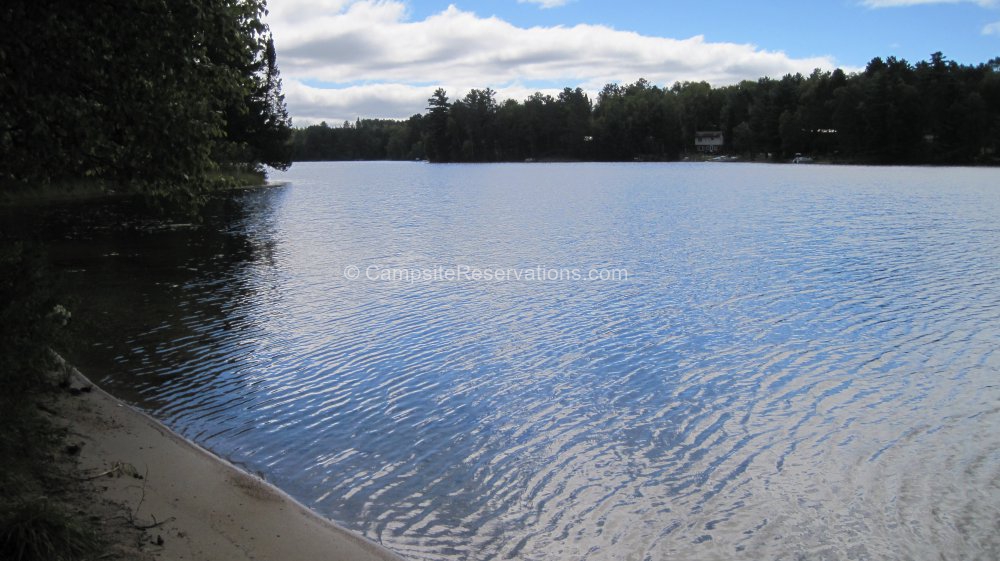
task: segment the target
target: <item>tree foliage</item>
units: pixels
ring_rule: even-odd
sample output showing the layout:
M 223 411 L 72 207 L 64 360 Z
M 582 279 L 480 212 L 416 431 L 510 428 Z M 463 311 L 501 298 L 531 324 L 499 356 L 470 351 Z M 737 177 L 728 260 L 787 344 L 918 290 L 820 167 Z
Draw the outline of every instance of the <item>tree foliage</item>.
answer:
M 265 13 L 265 0 L 94 0 L 90 2 L 10 0 L 0 9 L 0 147 L 0 183 L 9 188 L 88 178 L 114 187 L 155 191 L 196 190 L 225 169 L 289 165 L 290 120 L 284 107 L 272 38 L 261 18 Z
M 976 66 L 960 65 L 935 52 L 928 60 L 915 65 L 892 57 L 873 59 L 862 73 L 848 74 L 839 69 L 755 80 L 714 89 L 706 82 L 684 82 L 665 88 L 641 79 L 628 85 L 607 84 L 592 101 L 583 90 L 566 88 L 557 97 L 536 93 L 522 102 L 508 100 L 498 104 L 493 90 L 473 90 L 453 103 L 441 88 L 428 100 L 427 113 L 404 121 L 364 121 L 347 130 L 313 127 L 295 130 L 293 159 L 407 159 L 424 157 L 435 162 L 475 162 L 541 160 L 677 160 L 695 151 L 695 132 L 710 130 L 723 131 L 726 152 L 752 159 L 788 160 L 800 153 L 837 161 L 871 163 L 996 163 L 1000 124 L 1000 58 Z M 337 138 L 336 142 L 317 143 L 321 138 Z

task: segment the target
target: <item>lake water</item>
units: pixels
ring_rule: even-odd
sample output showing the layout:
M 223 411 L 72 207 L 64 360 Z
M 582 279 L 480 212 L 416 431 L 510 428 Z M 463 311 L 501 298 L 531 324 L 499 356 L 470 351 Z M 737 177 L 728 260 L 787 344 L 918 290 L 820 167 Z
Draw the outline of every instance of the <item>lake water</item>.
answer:
M 144 223 L 128 231 L 110 210 L 75 211 L 62 217 L 55 254 L 81 295 L 74 315 L 104 318 L 89 333 L 94 345 L 77 359 L 108 389 L 147 410 L 182 434 L 277 484 L 311 508 L 411 559 L 652 560 L 668 559 L 1000 559 L 1000 170 L 696 164 L 429 165 L 416 163 L 303 163 L 276 177 L 288 186 L 246 192 L 214 205 L 201 225 Z

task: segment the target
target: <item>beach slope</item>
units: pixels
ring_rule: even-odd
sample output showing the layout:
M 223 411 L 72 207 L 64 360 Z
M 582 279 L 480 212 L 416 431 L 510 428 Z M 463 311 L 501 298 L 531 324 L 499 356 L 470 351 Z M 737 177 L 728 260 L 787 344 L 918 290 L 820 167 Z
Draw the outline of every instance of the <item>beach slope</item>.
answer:
M 145 558 L 168 560 L 282 560 L 401 561 L 401 557 L 368 540 L 335 525 L 317 515 L 266 482 L 243 471 L 173 433 L 154 419 L 120 402 L 74 371 L 69 379 L 75 396 L 66 398 L 60 409 L 69 427 L 68 443 L 78 455 L 80 474 L 92 484 L 102 501 L 119 509 L 119 517 L 131 526 L 143 530 L 140 546 Z

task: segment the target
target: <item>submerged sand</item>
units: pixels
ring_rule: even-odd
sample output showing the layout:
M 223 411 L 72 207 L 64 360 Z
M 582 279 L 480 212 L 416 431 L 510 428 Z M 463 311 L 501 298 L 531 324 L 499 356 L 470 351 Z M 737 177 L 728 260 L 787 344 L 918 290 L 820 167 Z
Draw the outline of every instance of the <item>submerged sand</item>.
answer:
M 114 505 L 120 513 L 117 517 L 134 529 L 140 529 L 142 557 L 166 560 L 338 560 L 349 561 L 402 560 L 390 551 L 319 516 L 263 480 L 249 474 L 179 436 L 154 419 L 130 407 L 96 387 L 79 373 L 73 370 L 70 381 L 76 396 L 68 398 L 60 409 L 70 427 L 69 441 L 77 454 L 82 477 L 93 484 L 101 502 Z

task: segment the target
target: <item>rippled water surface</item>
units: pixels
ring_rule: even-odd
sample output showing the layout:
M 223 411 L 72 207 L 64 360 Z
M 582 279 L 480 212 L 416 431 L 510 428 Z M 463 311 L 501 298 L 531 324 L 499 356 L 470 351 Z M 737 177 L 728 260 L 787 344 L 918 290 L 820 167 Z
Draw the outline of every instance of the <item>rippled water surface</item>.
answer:
M 145 408 L 186 436 L 272 481 L 314 509 L 412 559 L 1000 559 L 1000 172 L 994 170 L 690 164 L 433 166 L 424 164 L 298 164 L 280 177 L 288 186 L 247 192 L 215 205 L 203 223 L 144 225 L 138 234 L 81 225 L 67 234 L 56 252 L 84 297 L 77 314 L 108 312 L 91 351 L 81 360 L 109 389 Z M 386 270 L 579 270 L 581 278 L 369 280 Z M 627 279 L 589 280 L 589 270 L 627 272 Z

